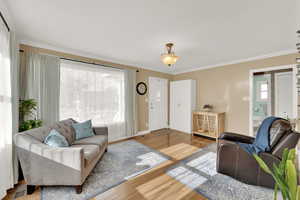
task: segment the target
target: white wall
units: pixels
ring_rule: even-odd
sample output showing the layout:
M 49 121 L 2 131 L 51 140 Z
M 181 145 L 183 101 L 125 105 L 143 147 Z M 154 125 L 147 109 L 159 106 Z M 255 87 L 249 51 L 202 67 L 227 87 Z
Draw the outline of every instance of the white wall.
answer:
M 2 14 L 7 22 L 11 30 L 16 31 L 15 22 L 14 24 L 13 16 L 11 14 L 11 12 L 10 12 L 5 0 L 0 0 L 0 10 Z
M 297 30 L 300 30 L 300 1 L 299 0 L 295 1 L 297 2 L 296 11 L 297 9 L 297 15 L 296 20 L 297 26 Z

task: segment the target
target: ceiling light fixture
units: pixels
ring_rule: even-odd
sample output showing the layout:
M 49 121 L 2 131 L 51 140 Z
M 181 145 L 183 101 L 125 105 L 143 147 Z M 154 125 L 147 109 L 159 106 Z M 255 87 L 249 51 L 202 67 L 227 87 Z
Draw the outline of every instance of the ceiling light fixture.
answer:
M 174 64 L 176 63 L 179 58 L 180 57 L 176 56 L 174 52 L 172 52 L 172 47 L 175 45 L 172 43 L 167 43 L 166 45 L 167 53 L 162 54 L 161 56 L 161 60 L 164 64 L 169 66 L 169 67 Z

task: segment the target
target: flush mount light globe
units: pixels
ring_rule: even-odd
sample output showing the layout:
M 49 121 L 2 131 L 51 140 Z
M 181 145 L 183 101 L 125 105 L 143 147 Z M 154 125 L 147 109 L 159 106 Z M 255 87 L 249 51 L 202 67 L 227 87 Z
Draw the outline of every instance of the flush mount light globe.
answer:
M 170 66 L 176 63 L 179 58 L 180 57 L 176 56 L 174 52 L 172 52 L 172 48 L 174 44 L 172 43 L 167 43 L 166 45 L 167 53 L 162 54 L 161 57 L 161 61 L 166 65 Z

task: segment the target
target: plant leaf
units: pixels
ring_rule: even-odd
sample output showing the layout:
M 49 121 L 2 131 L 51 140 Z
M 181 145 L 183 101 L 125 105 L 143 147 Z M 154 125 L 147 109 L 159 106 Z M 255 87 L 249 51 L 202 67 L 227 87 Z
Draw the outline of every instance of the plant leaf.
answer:
M 288 187 L 290 195 L 290 197 L 294 200 L 296 199 L 297 191 L 297 174 L 295 166 L 292 160 L 287 160 L 286 171 L 286 180 Z
M 280 169 L 285 173 L 286 160 L 287 162 L 289 152 L 287 148 L 285 148 L 283 152 L 282 159 L 279 165 Z
M 294 164 L 295 161 L 296 155 L 296 149 L 291 149 L 288 154 L 288 156 L 287 160 L 291 160 Z
M 274 174 L 275 172 L 279 175 L 282 180 L 284 179 L 284 171 L 274 163 L 273 164 L 273 170 Z
M 297 189 L 296 200 L 300 200 L 300 186 L 297 186 Z
M 267 173 L 273 175 L 271 170 L 270 169 L 265 163 L 257 154 L 253 154 L 254 157 L 262 169 Z
M 274 169 L 274 173 L 273 177 L 281 192 L 284 199 L 287 199 L 290 195 L 289 196 L 289 191 L 286 183 L 285 182 L 284 176 L 283 178 L 280 174 L 279 174 L 277 170 Z
M 276 184 L 275 182 L 274 193 L 274 200 L 277 200 L 278 186 L 277 182 Z

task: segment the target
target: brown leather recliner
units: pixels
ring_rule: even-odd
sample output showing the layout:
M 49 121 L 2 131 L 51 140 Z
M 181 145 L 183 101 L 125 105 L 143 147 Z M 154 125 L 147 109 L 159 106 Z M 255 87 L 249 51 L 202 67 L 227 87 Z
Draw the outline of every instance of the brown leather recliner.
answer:
M 247 143 L 253 143 L 254 138 L 248 136 L 232 133 L 225 132 L 218 137 L 217 158 L 217 170 L 218 172 L 232 177 L 242 182 L 253 185 L 264 186 L 270 188 L 274 188 L 275 183 L 272 177 L 261 169 L 254 157 L 242 149 L 236 142 Z M 276 120 L 272 125 L 270 132 L 270 144 L 271 148 L 270 152 L 262 152 L 258 154 L 265 162 L 269 167 L 273 168 L 273 163 L 279 163 L 282 157 L 283 150 L 286 148 L 290 149 L 295 148 L 298 142 L 300 134 L 292 130 L 291 126 L 289 122 L 285 120 Z

